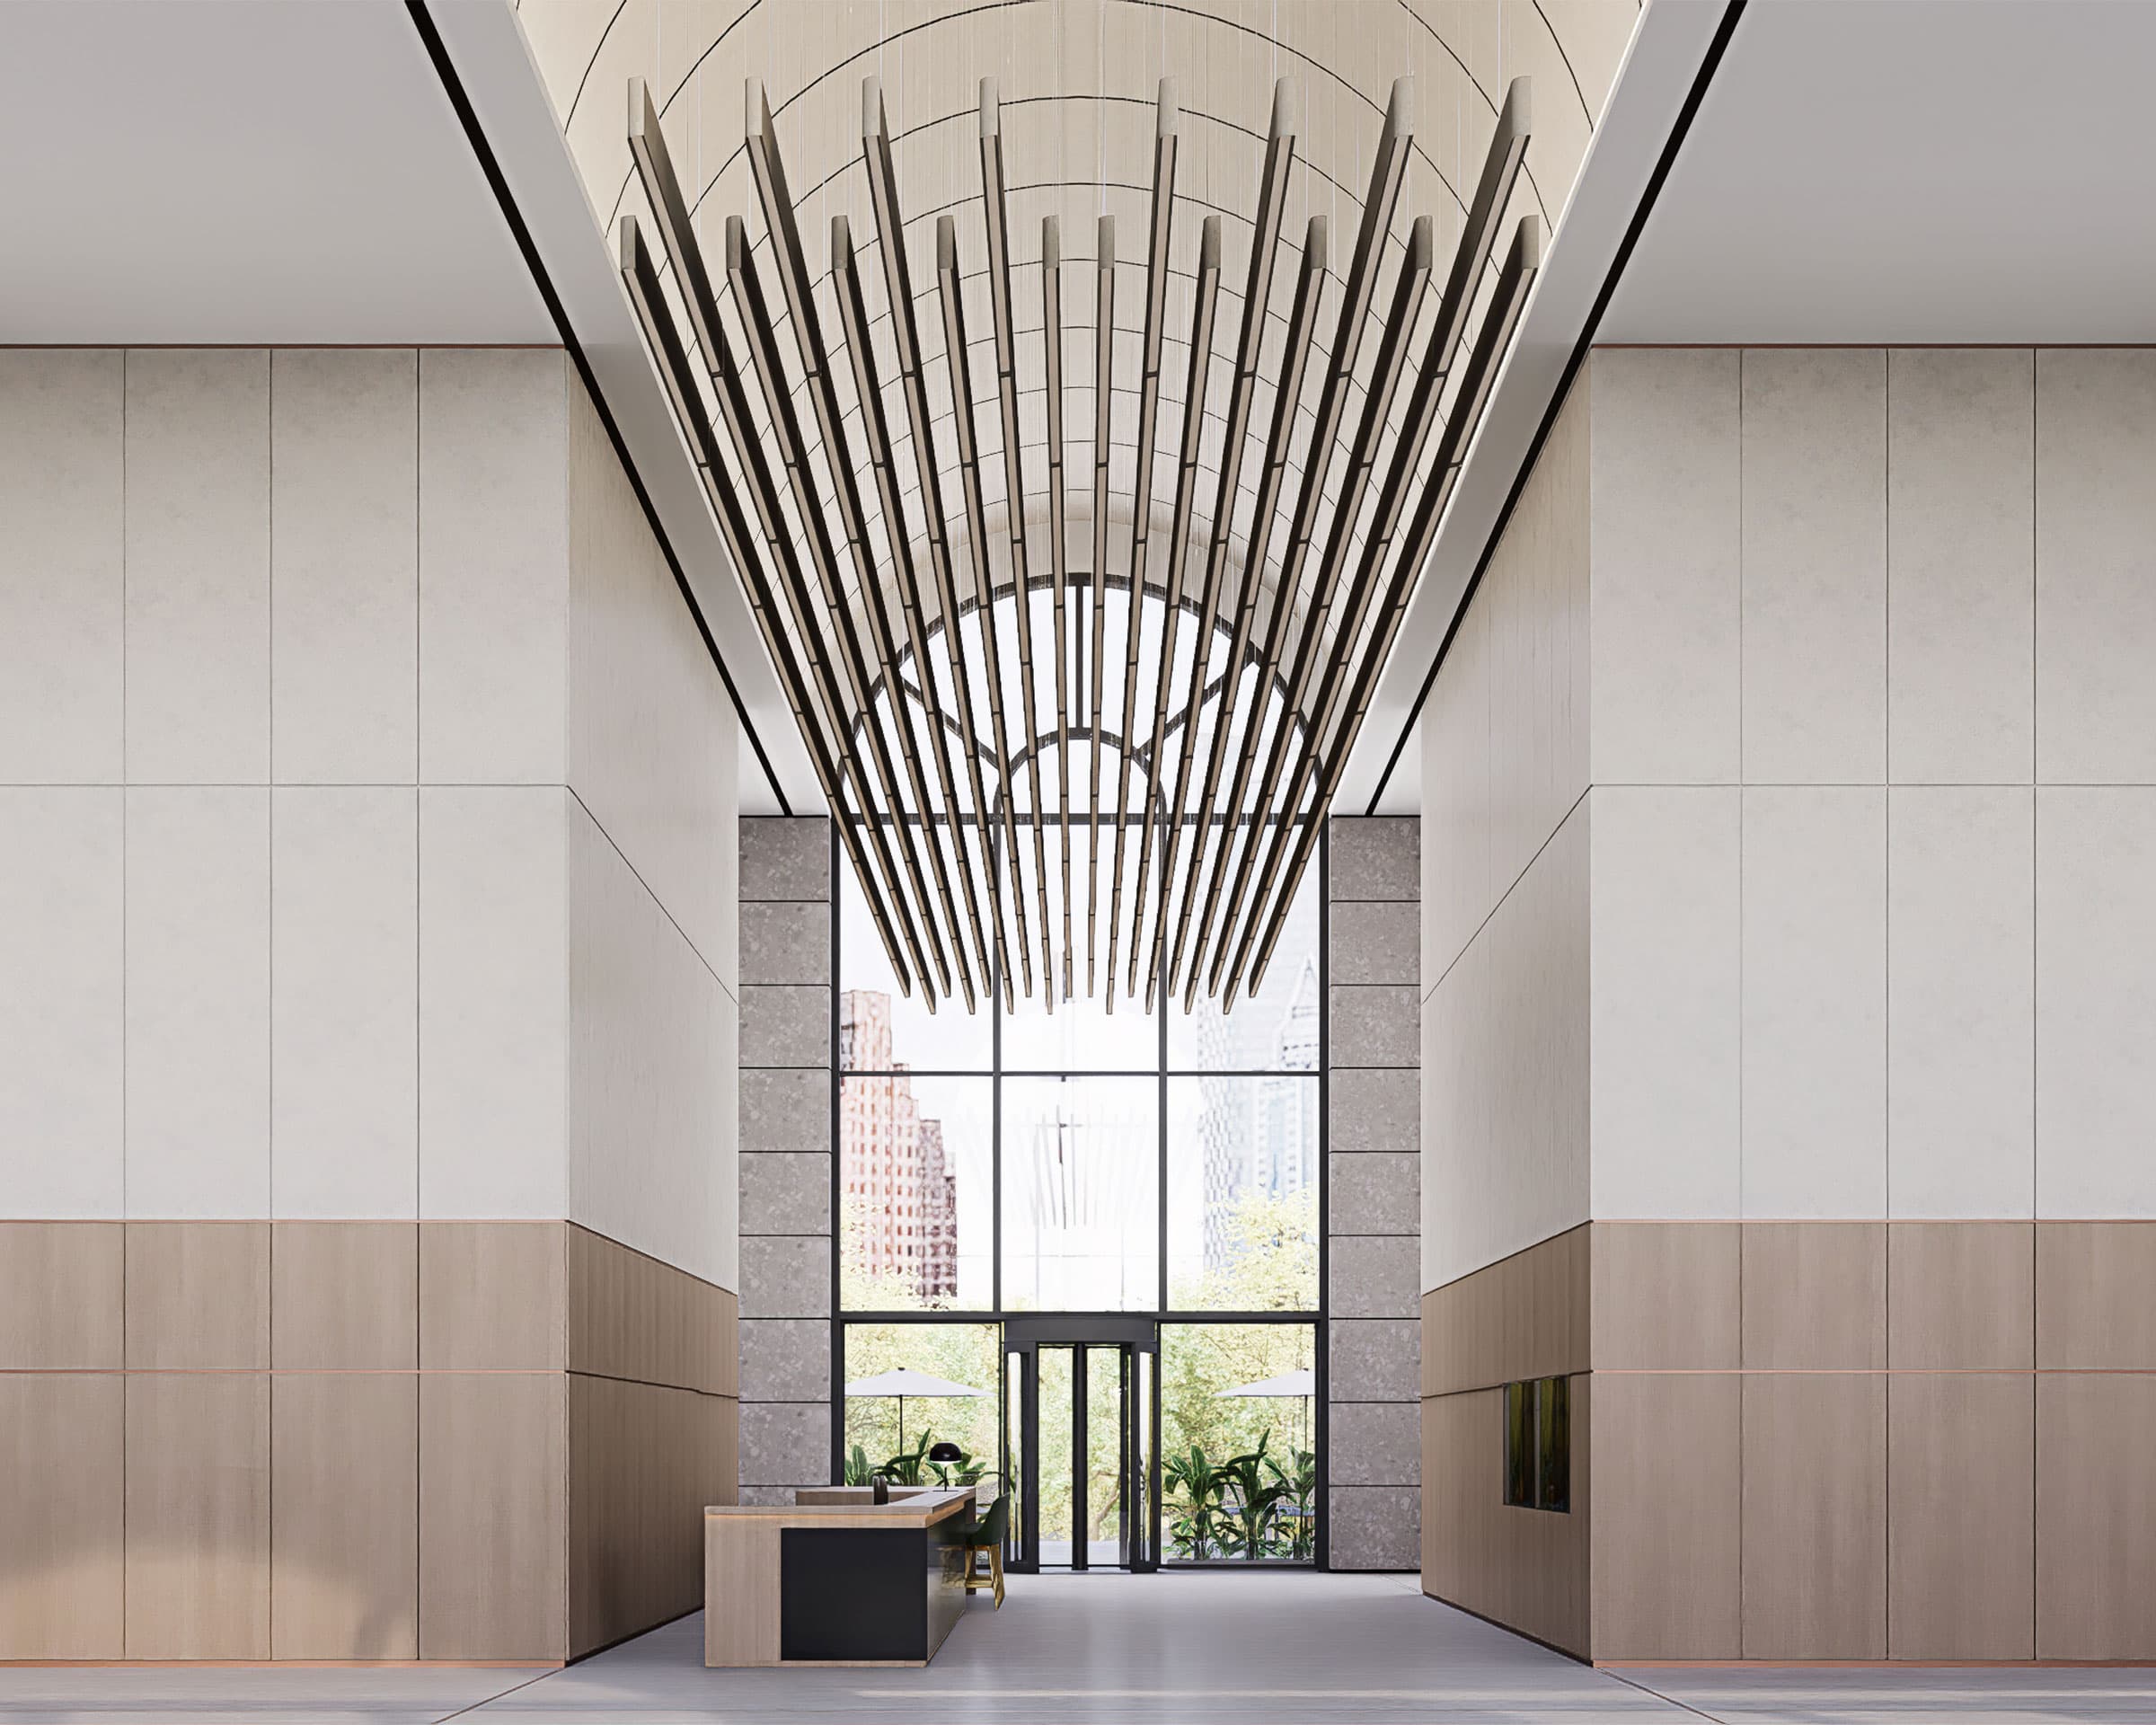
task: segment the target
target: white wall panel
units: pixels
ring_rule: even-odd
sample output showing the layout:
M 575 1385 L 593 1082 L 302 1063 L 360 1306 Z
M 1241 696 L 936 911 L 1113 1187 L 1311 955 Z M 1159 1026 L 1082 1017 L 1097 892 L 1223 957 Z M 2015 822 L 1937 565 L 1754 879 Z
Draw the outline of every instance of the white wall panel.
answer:
M 411 349 L 278 349 L 272 355 L 272 753 L 274 778 L 280 783 L 412 783 L 417 776 L 417 357 Z
M 721 1287 L 739 1293 L 738 1132 L 739 1100 L 738 1028 L 739 1008 L 737 998 L 722 989 L 714 998 L 713 1037 L 706 1057 L 714 1079 L 714 1129 L 708 1161 L 711 1241 L 705 1277 Z
M 272 1215 L 304 1217 L 401 1217 L 417 1215 L 418 916 L 416 790 L 382 787 L 287 787 L 272 793 Z
M 116 783 L 122 777 L 123 727 L 123 354 L 118 349 L 71 350 L 0 349 L 0 783 Z
M 2151 643 L 2156 641 L 2156 350 L 2045 349 L 2036 359 L 2037 778 L 2044 783 L 2156 783 L 2156 678 L 2150 676 Z
M 123 1215 L 123 792 L 116 788 L 0 788 L 0 1216 L 39 1218 L 114 1218 Z
M 1739 356 L 1732 350 L 1600 350 L 1593 358 L 1592 772 L 1595 783 L 1732 783 L 1739 777 L 1740 590 Z
M 1889 772 L 1900 783 L 2028 783 L 2034 771 L 2035 479 L 2033 355 L 2027 349 L 1913 349 L 1889 354 Z
M 567 359 L 556 349 L 428 349 L 419 356 L 420 772 L 429 783 L 562 783 L 565 776 L 567 547 Z
M 1734 787 L 1639 788 L 1597 786 L 1593 794 L 1592 924 L 1593 1215 L 1598 1218 L 1732 1216 L 1739 1214 L 1740 792 Z
M 724 1040 L 726 991 L 581 805 L 572 801 L 569 819 L 570 1004 L 568 1216 L 610 1237 L 711 1279 L 723 1268 L 720 1231 L 726 1211 L 714 1183 L 733 1178 L 731 1157 L 738 1125 L 721 1116 L 726 1091 L 714 1055 Z
M 1743 1216 L 1858 1219 L 1886 1215 L 1886 793 L 1883 787 L 1747 787 L 1743 794 Z
M 428 787 L 420 792 L 420 1215 L 431 1218 L 541 1218 L 566 1215 L 568 957 L 565 792 L 558 787 Z
M 2156 1088 L 2151 1085 L 2151 1054 L 2156 1048 L 2156 788 L 2046 787 L 2036 792 L 2037 851 L 2037 1215 L 2076 1218 L 2145 1217 L 2156 1214 Z
M 126 1163 L 128 1213 L 148 1217 L 253 1218 L 270 1215 L 270 789 L 254 787 L 132 788 L 126 792 Z
M 2023 1216 L 2033 1213 L 2034 927 L 2033 792 L 2028 788 L 1896 787 L 1888 799 L 1888 1201 L 1892 1216 Z
M 579 387 L 570 401 L 570 639 L 569 782 L 587 808 L 715 970 L 727 948 L 737 907 L 724 900 L 715 864 L 729 791 L 738 774 L 738 746 L 729 698 L 686 612 L 668 569 L 588 399 Z
M 137 349 L 126 355 L 127 772 L 131 783 L 267 783 L 270 769 L 270 353 L 261 349 Z
M 1871 783 L 1885 779 L 1886 659 L 1886 357 L 1875 349 L 1750 349 L 1742 363 L 1742 502 L 1743 777 L 1747 783 Z

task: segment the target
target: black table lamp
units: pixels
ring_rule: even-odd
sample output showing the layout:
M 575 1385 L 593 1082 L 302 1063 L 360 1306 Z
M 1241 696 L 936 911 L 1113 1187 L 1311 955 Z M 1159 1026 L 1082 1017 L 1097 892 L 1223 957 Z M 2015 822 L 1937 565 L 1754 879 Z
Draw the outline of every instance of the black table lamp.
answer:
M 927 1453 L 927 1461 L 939 1464 L 949 1464 L 961 1462 L 965 1458 L 963 1450 L 955 1443 L 948 1441 L 936 1443 Z

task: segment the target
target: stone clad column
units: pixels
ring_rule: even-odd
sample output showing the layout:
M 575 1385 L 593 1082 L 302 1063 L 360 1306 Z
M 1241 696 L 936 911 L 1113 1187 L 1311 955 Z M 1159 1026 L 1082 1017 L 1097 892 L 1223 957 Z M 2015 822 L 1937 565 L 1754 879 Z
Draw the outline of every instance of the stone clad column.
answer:
M 832 1189 L 833 1185 L 831 823 L 821 818 L 741 820 L 740 1224 L 741 1502 L 790 1502 L 793 1486 L 827 1483 L 831 1412 Z
M 1420 1552 L 1418 1270 L 1419 1267 L 1419 822 L 1412 818 L 1337 818 L 1330 823 L 1328 970 L 1329 997 L 1328 1246 L 1330 1563 L 1336 1570 L 1414 1570 Z

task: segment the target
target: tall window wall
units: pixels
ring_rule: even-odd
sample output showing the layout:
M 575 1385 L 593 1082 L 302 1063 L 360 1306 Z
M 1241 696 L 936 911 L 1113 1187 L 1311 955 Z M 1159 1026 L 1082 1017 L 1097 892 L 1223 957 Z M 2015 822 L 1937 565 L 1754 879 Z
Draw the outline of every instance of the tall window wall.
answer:
M 948 1001 L 932 1013 L 898 990 L 855 880 L 842 866 L 837 892 L 837 1284 L 843 1378 L 853 1383 L 904 1365 L 986 1392 L 982 1398 L 907 1403 L 906 1447 L 930 1431 L 993 1462 L 1000 1420 L 997 1331 L 1006 1315 L 1082 1313 L 1147 1317 L 1161 1323 L 1162 1444 L 1170 1462 L 1168 1556 L 1225 1558 L 1241 1552 L 1232 1529 L 1178 1538 L 1173 1460 L 1197 1446 L 1210 1465 L 1259 1448 L 1288 1476 L 1314 1475 L 1316 1402 L 1293 1393 L 1224 1394 L 1316 1367 L 1321 1306 L 1322 894 L 1318 870 L 1304 883 L 1261 988 L 1224 1013 L 1215 1002 L 1116 1004 L 1018 995 L 1014 1008 Z M 874 1464 L 897 1453 L 899 1408 L 888 1398 L 848 1397 L 844 1442 Z M 1308 1502 L 1301 1525 L 1285 1512 L 1265 1556 L 1309 1557 Z

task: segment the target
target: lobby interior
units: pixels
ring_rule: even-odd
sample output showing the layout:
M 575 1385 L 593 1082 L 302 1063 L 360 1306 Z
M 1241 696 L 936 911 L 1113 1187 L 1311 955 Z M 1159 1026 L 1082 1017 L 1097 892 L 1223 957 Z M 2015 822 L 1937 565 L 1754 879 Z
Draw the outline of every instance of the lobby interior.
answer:
M 2156 157 L 2143 117 L 2156 5 L 2083 0 L 15 0 L 1 8 L 0 534 L 0 1720 L 441 1720 L 2156 1721 Z

